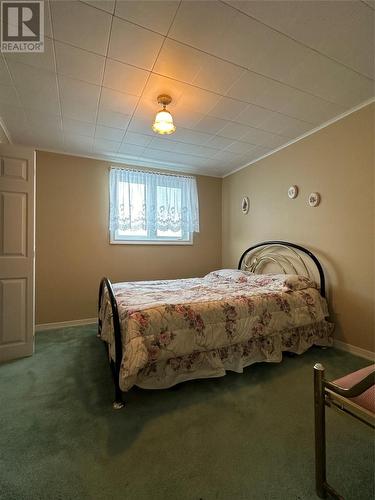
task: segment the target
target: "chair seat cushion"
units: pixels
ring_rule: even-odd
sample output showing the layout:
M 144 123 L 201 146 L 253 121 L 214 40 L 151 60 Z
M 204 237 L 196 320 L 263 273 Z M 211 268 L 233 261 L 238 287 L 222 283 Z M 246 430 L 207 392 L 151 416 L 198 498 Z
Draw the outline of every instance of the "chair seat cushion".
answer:
M 358 383 L 368 375 L 375 370 L 375 364 L 374 364 L 349 374 L 345 376 L 334 381 L 334 383 L 344 388 L 350 388 Z M 369 389 L 364 392 L 358 397 L 350 398 L 351 400 L 360 406 L 375 414 L 375 385 L 372 385 Z

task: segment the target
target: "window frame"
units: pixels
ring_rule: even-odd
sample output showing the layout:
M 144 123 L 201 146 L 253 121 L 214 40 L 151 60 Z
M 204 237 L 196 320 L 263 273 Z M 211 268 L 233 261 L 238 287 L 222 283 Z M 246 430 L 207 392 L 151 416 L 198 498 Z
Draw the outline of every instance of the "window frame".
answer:
M 125 237 L 117 235 L 117 230 L 113 231 L 109 229 L 109 243 L 117 245 L 117 244 L 144 245 L 193 245 L 193 241 L 194 235 L 192 232 L 184 232 L 181 238 L 165 237 L 155 237 L 151 238 L 147 237 L 135 236 Z M 162 175 L 177 177 L 181 177 L 181 184 L 186 176 L 180 176 L 177 174 L 164 174 Z M 156 193 L 146 193 L 146 199 L 148 195 L 156 199 Z M 156 187 L 168 187 L 166 182 L 163 186 L 163 183 L 158 183 Z

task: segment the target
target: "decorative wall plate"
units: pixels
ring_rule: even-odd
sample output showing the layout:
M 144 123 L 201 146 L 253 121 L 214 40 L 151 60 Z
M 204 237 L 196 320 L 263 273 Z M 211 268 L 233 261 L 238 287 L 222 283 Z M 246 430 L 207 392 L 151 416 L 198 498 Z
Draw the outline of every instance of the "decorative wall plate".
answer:
M 291 199 L 295 199 L 298 195 L 299 189 L 298 191 L 298 186 L 294 185 L 293 185 L 289 187 L 288 192 L 288 197 Z
M 249 204 L 250 206 L 249 198 L 245 196 L 242 200 L 242 204 L 241 206 L 243 214 L 247 214 L 249 211 Z
M 315 192 L 314 192 L 310 194 L 308 198 L 308 202 L 311 207 L 315 207 L 319 205 L 320 203 L 321 198 L 319 193 Z

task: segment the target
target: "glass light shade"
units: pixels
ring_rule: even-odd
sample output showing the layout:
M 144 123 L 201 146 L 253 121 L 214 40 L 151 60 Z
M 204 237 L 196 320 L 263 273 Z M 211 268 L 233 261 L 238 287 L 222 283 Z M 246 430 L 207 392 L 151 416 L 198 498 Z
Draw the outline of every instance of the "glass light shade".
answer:
M 177 129 L 174 125 L 172 115 L 165 108 L 156 113 L 154 124 L 152 127 L 153 131 L 160 134 L 172 134 Z

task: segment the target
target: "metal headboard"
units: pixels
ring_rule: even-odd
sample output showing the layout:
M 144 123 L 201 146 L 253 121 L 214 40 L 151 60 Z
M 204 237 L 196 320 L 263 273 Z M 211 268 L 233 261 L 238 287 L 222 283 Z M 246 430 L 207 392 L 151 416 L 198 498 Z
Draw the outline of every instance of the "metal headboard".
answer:
M 303 274 L 312 279 L 311 273 L 301 253 L 307 255 L 314 264 L 318 272 L 320 281 L 320 292 L 322 297 L 326 297 L 325 282 L 325 278 L 323 269 L 317 257 L 309 250 L 297 244 L 285 241 L 274 240 L 258 243 L 248 248 L 242 255 L 239 261 L 238 268 L 250 271 L 254 273 L 260 272 L 265 265 L 271 263 L 275 265 L 285 274 Z

